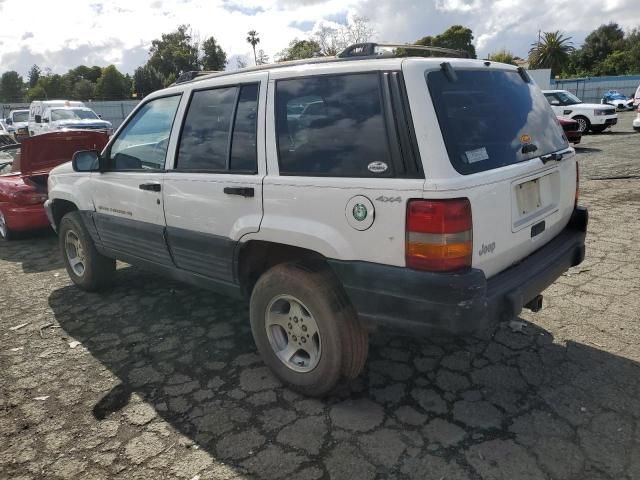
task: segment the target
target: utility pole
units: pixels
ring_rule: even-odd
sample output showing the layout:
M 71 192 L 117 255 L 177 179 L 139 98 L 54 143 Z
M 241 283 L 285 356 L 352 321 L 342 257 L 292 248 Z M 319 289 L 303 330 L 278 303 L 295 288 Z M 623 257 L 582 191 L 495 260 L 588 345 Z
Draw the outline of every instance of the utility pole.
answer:
M 537 47 L 539 51 L 541 39 L 541 30 L 539 30 L 538 34 L 538 38 Z

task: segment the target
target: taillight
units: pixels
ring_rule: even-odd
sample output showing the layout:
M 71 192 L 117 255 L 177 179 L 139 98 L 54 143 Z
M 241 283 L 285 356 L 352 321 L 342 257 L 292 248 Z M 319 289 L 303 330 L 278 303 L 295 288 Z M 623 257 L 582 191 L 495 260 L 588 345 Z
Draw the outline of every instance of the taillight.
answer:
M 576 181 L 575 198 L 574 207 L 577 207 L 579 199 L 579 165 L 577 161 L 576 162 Z
M 38 191 L 34 189 L 25 188 L 18 191 L 12 194 L 13 202 L 19 205 L 31 205 L 40 204 L 44 203 L 47 199 L 47 194 Z
M 472 219 L 470 201 L 464 198 L 440 200 L 410 200 L 407 207 L 406 234 L 406 250 L 405 254 L 407 267 L 416 269 L 442 272 L 458 270 L 471 266 L 472 254 Z

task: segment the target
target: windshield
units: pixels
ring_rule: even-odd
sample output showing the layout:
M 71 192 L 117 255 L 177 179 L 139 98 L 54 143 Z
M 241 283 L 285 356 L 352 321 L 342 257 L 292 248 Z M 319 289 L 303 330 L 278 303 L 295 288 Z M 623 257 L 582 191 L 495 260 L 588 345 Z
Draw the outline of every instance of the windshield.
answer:
M 564 134 L 544 96 L 534 84 L 525 82 L 517 71 L 488 70 L 455 70 L 455 78 L 451 81 L 442 70 L 427 72 L 427 82 L 451 163 L 459 173 L 468 174 L 489 170 L 513 164 L 557 151 L 569 147 Z
M 579 98 L 569 92 L 561 91 L 563 92 L 557 92 L 556 94 L 560 100 L 563 105 L 571 105 L 576 104 L 583 103 Z
M 79 120 L 90 119 L 92 120 L 100 118 L 91 110 L 80 109 L 55 109 L 51 111 L 51 121 L 66 120 Z
M 27 111 L 23 111 L 21 112 L 14 112 L 12 116 L 13 117 L 13 121 L 17 123 L 20 122 L 28 122 L 28 116 L 29 112 Z

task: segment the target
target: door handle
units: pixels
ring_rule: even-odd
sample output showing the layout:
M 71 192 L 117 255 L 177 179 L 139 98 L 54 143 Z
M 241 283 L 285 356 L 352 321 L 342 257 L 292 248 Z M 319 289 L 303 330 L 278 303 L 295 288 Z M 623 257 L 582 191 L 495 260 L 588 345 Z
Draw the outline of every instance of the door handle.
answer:
M 247 197 L 254 197 L 254 188 L 250 187 L 225 187 L 224 189 L 224 193 L 230 195 L 237 195 Z
M 161 184 L 157 183 L 145 183 L 139 185 L 139 189 L 147 191 L 161 192 Z

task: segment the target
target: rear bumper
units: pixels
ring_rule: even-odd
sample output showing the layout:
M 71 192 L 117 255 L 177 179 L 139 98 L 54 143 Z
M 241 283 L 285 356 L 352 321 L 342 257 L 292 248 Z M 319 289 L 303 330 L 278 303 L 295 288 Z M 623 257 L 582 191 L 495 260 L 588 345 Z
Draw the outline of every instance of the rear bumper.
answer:
M 569 225 L 554 239 L 518 264 L 487 280 L 483 272 L 478 269 L 471 269 L 462 273 L 447 274 L 415 271 L 407 268 L 360 262 L 330 261 L 331 266 L 341 281 L 351 301 L 363 320 L 411 331 L 433 330 L 457 334 L 467 334 L 490 326 L 501 320 L 516 317 L 523 308 L 568 269 L 583 262 L 585 252 L 585 239 L 588 220 L 588 211 L 580 207 L 575 210 Z
M 39 205 L 19 206 L 8 206 L 3 211 L 8 228 L 13 231 L 24 231 L 45 228 L 49 226 L 49 222 L 42 205 L 38 204 Z

